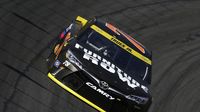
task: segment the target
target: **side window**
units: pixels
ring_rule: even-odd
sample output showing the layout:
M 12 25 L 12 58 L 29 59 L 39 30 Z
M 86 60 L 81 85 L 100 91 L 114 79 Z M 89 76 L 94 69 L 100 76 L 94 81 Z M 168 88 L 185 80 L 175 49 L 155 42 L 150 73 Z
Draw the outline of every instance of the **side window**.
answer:
M 115 55 L 116 51 L 117 48 L 116 48 L 115 44 L 110 41 L 101 35 L 94 31 L 91 31 L 89 35 L 88 36 L 88 40 L 86 41 L 86 45 L 87 44 L 95 50 L 99 52 L 103 53 L 103 55 L 108 57 L 111 58 Z
M 130 73 L 136 75 L 141 77 L 139 78 L 143 78 L 143 77 L 145 73 L 145 68 L 142 63 L 143 62 L 138 61 L 138 59 L 134 58 L 130 58 L 130 59 L 127 65 L 126 70 Z
M 107 43 L 105 43 L 105 42 L 102 38 L 104 37 L 102 37 L 93 31 L 88 35 L 88 39 L 86 43 L 92 47 L 97 51 L 101 51 L 101 50 L 105 49 L 106 45 L 107 47 Z
M 84 31 L 85 32 L 81 34 L 77 39 L 80 43 L 85 44 L 88 39 L 89 34 L 91 33 L 91 29 L 88 29 Z

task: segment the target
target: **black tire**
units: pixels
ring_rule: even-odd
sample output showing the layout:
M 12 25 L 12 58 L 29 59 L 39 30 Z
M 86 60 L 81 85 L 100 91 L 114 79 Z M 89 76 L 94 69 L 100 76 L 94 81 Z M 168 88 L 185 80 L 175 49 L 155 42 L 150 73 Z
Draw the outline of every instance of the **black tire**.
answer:
M 56 55 L 52 52 L 49 56 L 46 61 L 47 61 L 47 67 L 49 71 L 53 66 L 56 59 Z

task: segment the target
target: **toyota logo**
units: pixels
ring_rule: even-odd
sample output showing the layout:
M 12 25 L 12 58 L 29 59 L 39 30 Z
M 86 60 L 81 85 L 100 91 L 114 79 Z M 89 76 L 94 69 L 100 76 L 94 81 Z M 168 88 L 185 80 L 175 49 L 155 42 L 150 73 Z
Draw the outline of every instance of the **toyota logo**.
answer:
M 105 81 L 100 81 L 99 85 L 101 89 L 102 88 L 103 90 L 107 90 L 109 87 L 109 86 Z

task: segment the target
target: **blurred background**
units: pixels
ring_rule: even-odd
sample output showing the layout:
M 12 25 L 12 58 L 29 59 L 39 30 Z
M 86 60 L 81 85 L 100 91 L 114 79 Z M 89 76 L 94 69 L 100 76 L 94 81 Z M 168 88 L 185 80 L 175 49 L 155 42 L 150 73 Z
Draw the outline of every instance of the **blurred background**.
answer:
M 45 59 L 50 51 L 50 47 L 61 30 L 69 25 L 74 18 L 79 15 L 88 18 L 96 16 L 102 20 L 113 24 L 117 27 L 131 35 L 153 52 L 153 58 L 152 87 L 153 103 L 149 112 L 200 112 L 200 106 L 200 32 L 200 0 L 0 0 L 0 112 L 97 112 L 94 109 L 83 103 L 59 87 L 47 78 L 47 71 Z

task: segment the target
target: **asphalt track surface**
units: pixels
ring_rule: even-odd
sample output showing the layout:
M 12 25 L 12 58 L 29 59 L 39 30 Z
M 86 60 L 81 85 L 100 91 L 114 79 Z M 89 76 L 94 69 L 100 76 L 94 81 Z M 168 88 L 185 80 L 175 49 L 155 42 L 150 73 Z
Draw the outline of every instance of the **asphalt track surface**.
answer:
M 200 112 L 200 25 L 200 0 L 143 0 L 111 0 L 107 1 L 99 0 L 0 0 L 0 112 L 95 112 L 95 110 L 80 101 L 59 87 L 47 78 L 47 70 L 45 62 L 45 58 L 50 51 L 50 47 L 61 29 L 65 27 L 78 15 L 88 18 L 96 16 L 103 20 L 111 23 L 133 36 L 147 47 L 153 51 L 152 93 L 154 98 L 152 106 L 149 112 Z

